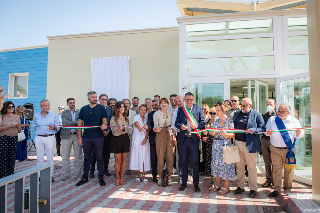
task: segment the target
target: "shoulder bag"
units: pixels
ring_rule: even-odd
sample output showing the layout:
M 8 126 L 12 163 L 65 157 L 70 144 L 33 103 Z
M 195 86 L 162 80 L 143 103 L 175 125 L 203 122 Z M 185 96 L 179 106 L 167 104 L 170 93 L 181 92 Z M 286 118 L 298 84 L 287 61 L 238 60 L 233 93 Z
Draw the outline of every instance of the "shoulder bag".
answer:
M 229 146 L 228 147 L 225 141 L 225 144 L 223 148 L 223 162 L 227 164 L 230 164 L 240 162 L 240 157 L 238 147 L 233 144 L 232 144 Z M 229 126 L 229 120 L 228 122 L 228 128 Z

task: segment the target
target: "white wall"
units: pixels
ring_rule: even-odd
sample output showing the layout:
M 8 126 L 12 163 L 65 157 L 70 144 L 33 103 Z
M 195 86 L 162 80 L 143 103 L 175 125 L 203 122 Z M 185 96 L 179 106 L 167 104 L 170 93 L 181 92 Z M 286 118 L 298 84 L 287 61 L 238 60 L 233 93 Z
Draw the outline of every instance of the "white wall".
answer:
M 56 111 L 58 106 L 62 105 L 66 106 L 66 99 L 73 96 L 76 100 L 76 107 L 79 108 L 84 105 L 88 104 L 86 96 L 87 92 L 91 90 L 91 58 L 96 57 L 130 56 L 130 99 L 135 96 L 140 97 L 140 103 L 144 103 L 144 99 L 148 97 L 152 98 L 156 94 L 167 97 L 173 93 L 178 93 L 179 75 L 179 32 L 177 27 L 164 30 L 158 30 L 140 31 L 129 33 L 113 35 L 85 36 L 79 38 L 76 36 L 66 38 L 58 37 L 49 37 L 48 68 L 47 98 L 51 103 L 51 110 Z

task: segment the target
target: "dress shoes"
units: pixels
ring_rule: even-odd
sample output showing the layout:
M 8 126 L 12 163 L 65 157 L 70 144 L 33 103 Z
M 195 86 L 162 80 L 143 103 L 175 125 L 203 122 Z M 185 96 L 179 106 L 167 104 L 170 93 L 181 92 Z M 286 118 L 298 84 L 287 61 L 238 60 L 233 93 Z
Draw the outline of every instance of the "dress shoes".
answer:
M 179 189 L 179 191 L 184 191 L 187 187 L 187 185 L 186 184 L 182 184 Z
M 82 185 L 88 182 L 88 179 L 82 179 L 75 185 L 78 186 Z
M 237 188 L 234 193 L 235 194 L 241 194 L 246 190 L 239 188 L 241 187 L 237 187 Z
M 106 184 L 107 183 L 103 180 L 105 179 L 99 179 L 100 186 L 105 186 Z
M 194 191 L 198 193 L 199 192 L 201 192 L 201 190 L 198 185 L 196 186 L 194 186 Z
M 254 190 L 250 190 L 249 197 L 251 198 L 255 198 L 257 196 L 257 192 Z
M 274 191 L 270 193 L 269 196 L 270 197 L 277 197 L 278 196 L 278 192 L 276 191 Z

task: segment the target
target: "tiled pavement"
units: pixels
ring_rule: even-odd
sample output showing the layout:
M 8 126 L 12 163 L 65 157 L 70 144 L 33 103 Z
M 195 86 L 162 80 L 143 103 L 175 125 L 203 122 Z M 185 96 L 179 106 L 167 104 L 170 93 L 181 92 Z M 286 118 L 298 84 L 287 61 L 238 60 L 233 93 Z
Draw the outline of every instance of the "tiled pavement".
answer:
M 54 177 L 55 181 L 52 185 L 52 212 L 93 212 L 97 213 L 108 212 L 173 212 L 252 212 L 278 212 L 273 209 L 279 209 L 282 205 L 279 199 L 269 199 L 267 195 L 272 191 L 270 188 L 263 188 L 259 185 L 265 181 L 262 175 L 258 175 L 258 180 L 259 184 L 258 195 L 255 199 L 248 198 L 248 188 L 246 188 L 246 192 L 241 195 L 235 195 L 231 192 L 223 196 L 211 192 L 208 188 L 210 179 L 200 176 L 200 183 L 201 193 L 194 193 L 193 186 L 189 184 L 187 190 L 183 192 L 179 192 L 178 176 L 174 177 L 174 187 L 159 187 L 151 181 L 151 174 L 148 175 L 149 183 L 138 183 L 134 182 L 136 173 L 129 176 L 125 176 L 125 185 L 121 186 L 115 186 L 114 182 L 115 180 L 114 176 L 109 177 L 105 177 L 106 186 L 102 187 L 98 184 L 97 173 L 94 179 L 90 179 L 87 184 L 77 187 L 75 185 L 78 180 L 75 176 L 66 181 L 62 181 L 62 173 L 60 168 L 54 172 Z M 8 185 L 8 208 L 9 212 L 14 212 L 14 184 Z M 36 165 L 36 160 L 32 161 L 17 162 L 15 171 L 16 173 Z M 294 182 L 293 186 L 295 192 L 311 192 L 311 188 L 302 184 Z M 61 157 L 54 157 L 55 165 L 61 166 Z M 233 182 L 230 190 L 235 190 L 237 184 Z M 110 166 L 113 170 L 114 158 L 111 158 Z M 29 176 L 26 180 L 26 187 L 29 187 Z M 73 159 L 70 164 L 73 173 Z

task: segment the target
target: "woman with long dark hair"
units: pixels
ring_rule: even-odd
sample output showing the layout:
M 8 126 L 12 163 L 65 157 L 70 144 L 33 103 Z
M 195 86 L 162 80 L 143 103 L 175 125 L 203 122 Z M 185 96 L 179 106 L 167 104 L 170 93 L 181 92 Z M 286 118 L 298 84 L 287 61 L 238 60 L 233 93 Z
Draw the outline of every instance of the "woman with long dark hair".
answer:
M 20 105 L 16 107 L 15 115 L 16 113 L 19 117 L 20 118 L 21 130 L 25 135 L 25 139 L 21 141 L 18 141 L 16 156 L 16 160 L 19 161 L 23 161 L 27 159 L 27 143 L 29 134 L 28 133 L 29 124 L 27 124 L 28 120 L 27 122 L 24 111 L 26 109 L 21 105 Z
M 12 101 L 6 101 L 3 105 L 1 112 L 0 119 L 0 151 L 1 149 L 0 156 L 0 178 L 2 178 L 14 174 L 14 169 L 16 156 L 16 152 L 18 139 L 18 134 L 21 130 L 20 124 L 20 120 L 19 116 L 15 114 L 15 107 Z
M 114 116 L 111 119 L 110 123 L 113 136 L 114 151 L 115 161 L 115 166 L 116 180 L 115 185 L 124 185 L 124 175 L 126 167 L 126 158 L 128 151 L 129 153 L 130 145 L 129 132 L 129 128 L 127 128 L 129 125 L 129 120 L 126 115 L 124 105 L 122 101 L 120 101 L 115 104 Z M 119 179 L 120 171 L 121 172 L 121 176 Z

